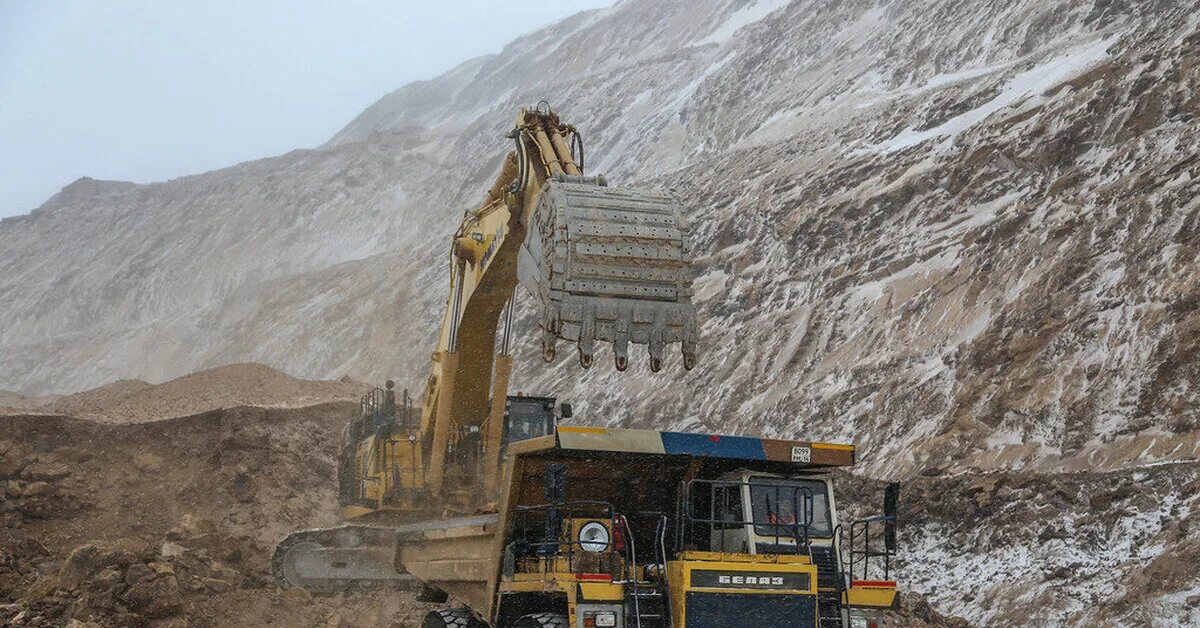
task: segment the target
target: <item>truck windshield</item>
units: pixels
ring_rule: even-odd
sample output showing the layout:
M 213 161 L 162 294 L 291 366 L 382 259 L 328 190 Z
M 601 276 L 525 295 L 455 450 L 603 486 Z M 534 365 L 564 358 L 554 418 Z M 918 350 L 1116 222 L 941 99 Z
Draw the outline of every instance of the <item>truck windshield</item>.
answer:
M 813 499 L 812 523 L 807 535 L 818 537 L 832 537 L 831 517 L 825 482 L 816 480 L 801 480 L 767 477 L 752 477 L 750 483 L 752 508 L 756 534 L 765 536 L 790 535 L 792 530 L 779 525 L 802 523 L 803 506 L 802 502 L 806 494 L 805 490 L 810 491 Z

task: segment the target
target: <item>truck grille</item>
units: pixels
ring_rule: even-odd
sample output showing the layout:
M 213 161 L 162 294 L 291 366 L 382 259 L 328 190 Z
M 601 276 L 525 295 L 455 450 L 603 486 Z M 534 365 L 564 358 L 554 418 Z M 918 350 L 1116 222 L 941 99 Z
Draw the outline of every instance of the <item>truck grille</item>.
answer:
M 685 602 L 686 625 L 690 628 L 728 628 L 734 626 L 752 626 L 756 628 L 813 628 L 817 627 L 816 596 L 806 595 L 731 593 L 711 593 L 687 592 Z

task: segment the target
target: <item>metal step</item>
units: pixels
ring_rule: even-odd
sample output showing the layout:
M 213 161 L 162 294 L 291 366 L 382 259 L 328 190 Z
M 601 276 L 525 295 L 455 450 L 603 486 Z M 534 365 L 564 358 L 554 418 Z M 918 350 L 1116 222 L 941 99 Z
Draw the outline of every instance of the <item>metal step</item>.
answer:
M 643 589 L 641 584 L 635 594 L 627 584 L 626 606 L 627 626 L 633 628 L 667 628 L 669 623 L 664 595 L 651 584 L 647 583 Z
M 841 604 L 842 596 L 841 590 L 842 580 L 836 553 L 831 546 L 814 545 L 810 546 L 810 555 L 818 573 L 818 613 L 820 617 L 822 628 L 842 628 L 842 608 Z
M 820 618 L 820 626 L 823 628 L 842 628 L 841 595 L 841 591 L 831 590 L 829 591 L 818 591 L 818 614 Z
M 817 568 L 818 574 L 818 583 L 820 588 L 835 588 L 839 586 L 840 571 L 836 555 L 831 546 L 812 545 L 810 549 L 810 555 L 814 564 Z

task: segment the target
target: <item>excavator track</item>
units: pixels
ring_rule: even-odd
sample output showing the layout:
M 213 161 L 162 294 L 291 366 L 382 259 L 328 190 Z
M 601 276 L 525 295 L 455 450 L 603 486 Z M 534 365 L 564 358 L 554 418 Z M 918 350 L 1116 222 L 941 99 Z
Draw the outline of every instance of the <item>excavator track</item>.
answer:
M 297 531 L 288 535 L 276 545 L 271 562 L 272 573 L 279 588 L 303 588 L 315 593 L 334 593 L 350 590 L 367 591 L 382 588 L 409 588 L 417 585 L 416 580 L 410 575 L 399 572 L 395 567 L 396 531 L 395 527 L 346 524 L 335 527 Z
M 495 525 L 497 517 L 494 513 L 454 518 L 429 520 L 392 525 L 345 524 L 333 527 L 303 530 L 291 533 L 276 545 L 271 562 L 273 575 L 279 588 L 304 588 L 315 593 L 334 593 L 351 590 L 368 591 L 386 587 L 401 589 L 420 588 L 422 584 L 409 574 L 398 571 L 395 563 L 400 543 L 415 536 L 455 527 Z
M 546 361 L 554 360 L 556 339 L 577 342 L 581 366 L 592 365 L 597 342 L 612 342 L 617 370 L 626 370 L 629 343 L 647 345 L 652 372 L 662 369 L 664 350 L 668 344 L 680 343 L 685 369 L 695 366 L 698 336 L 696 310 L 692 302 L 690 267 L 692 253 L 688 233 L 678 201 L 671 194 L 608 186 L 602 177 L 559 175 L 549 180 L 543 188 L 518 263 L 519 279 L 540 299 L 543 352 Z

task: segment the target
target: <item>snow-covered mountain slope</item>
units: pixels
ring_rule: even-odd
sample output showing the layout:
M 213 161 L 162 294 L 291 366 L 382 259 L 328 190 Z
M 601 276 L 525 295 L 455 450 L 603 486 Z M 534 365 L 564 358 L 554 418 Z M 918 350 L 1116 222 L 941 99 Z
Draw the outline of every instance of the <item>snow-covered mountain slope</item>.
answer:
M 1193 463 L 1153 465 L 1142 469 L 1100 473 L 1086 472 L 1042 474 L 1006 471 L 913 478 L 902 489 L 899 572 L 903 588 L 922 592 L 940 613 L 967 617 L 975 624 L 989 626 L 1190 626 L 1200 624 L 1200 589 L 1195 566 L 1200 557 L 1200 465 Z M 840 499 L 877 504 L 883 488 L 853 479 L 842 480 Z
M 79 181 L 29 216 L 0 222 L 0 387 L 27 394 L 76 391 L 126 377 L 156 382 L 227 362 L 261 361 L 302 377 L 378 380 L 388 375 L 419 391 L 446 291 L 445 244 L 462 211 L 478 199 L 495 173 L 516 109 L 544 98 L 586 134 L 588 170 L 618 182 L 672 188 L 680 195 L 695 227 L 703 354 L 697 370 L 684 374 L 677 357 L 657 376 L 635 355 L 632 374 L 617 374 L 605 357 L 584 373 L 571 356 L 546 369 L 527 315 L 513 387 L 572 399 L 583 422 L 850 440 L 860 445 L 864 472 L 893 478 L 991 469 L 1056 474 L 1084 469 L 1131 474 L 1145 464 L 1193 459 L 1200 453 L 1200 199 L 1200 11 L 1184 2 L 1017 0 L 965 3 L 948 0 L 645 0 L 580 14 L 516 40 L 497 55 L 475 59 L 436 79 L 403 87 L 370 107 L 323 147 L 150 186 Z M 946 562 L 969 554 L 966 544 L 941 553 L 912 585 L 937 588 L 934 601 L 977 622 L 1000 617 L 979 603 L 959 602 L 970 584 L 946 579 Z M 1194 579 L 1151 600 L 1172 613 L 1185 607 Z M 1097 579 L 1096 595 L 1121 595 L 1122 579 Z M 1029 600 L 1013 588 L 989 605 Z M 1056 622 L 1088 607 L 1064 604 Z M 917 545 L 943 542 L 933 526 Z

